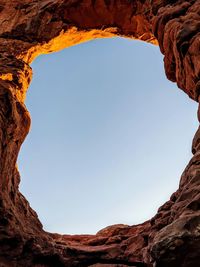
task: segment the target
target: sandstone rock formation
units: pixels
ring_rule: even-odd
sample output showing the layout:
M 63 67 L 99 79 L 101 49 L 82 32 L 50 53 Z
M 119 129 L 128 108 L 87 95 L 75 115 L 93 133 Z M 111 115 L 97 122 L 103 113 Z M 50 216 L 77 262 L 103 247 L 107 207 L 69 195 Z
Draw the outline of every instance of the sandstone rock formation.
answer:
M 160 207 L 156 215 L 148 221 L 140 225 L 133 226 L 115 225 L 102 230 L 95 235 L 79 235 L 75 236 L 51 234 L 44 231 L 36 213 L 32 210 L 27 201 L 18 190 L 20 176 L 16 166 L 16 162 L 20 147 L 29 130 L 30 122 L 30 117 L 24 103 L 27 88 L 31 80 L 32 72 L 29 64 L 37 56 L 43 53 L 50 53 L 69 46 L 96 38 L 119 36 L 138 39 L 160 45 L 160 51 L 164 54 L 164 62 L 167 77 L 174 82 L 195 101 L 199 101 L 200 87 L 200 0 L 40 0 L 0 0 L 0 127 L 0 266 L 8 267 L 49 266 L 73 266 L 114 267 L 118 266 L 179 267 L 200 267 L 200 128 L 196 133 L 192 146 L 193 157 L 186 168 L 181 178 L 179 188 L 164 205 Z M 200 110 L 197 115 L 200 119 Z

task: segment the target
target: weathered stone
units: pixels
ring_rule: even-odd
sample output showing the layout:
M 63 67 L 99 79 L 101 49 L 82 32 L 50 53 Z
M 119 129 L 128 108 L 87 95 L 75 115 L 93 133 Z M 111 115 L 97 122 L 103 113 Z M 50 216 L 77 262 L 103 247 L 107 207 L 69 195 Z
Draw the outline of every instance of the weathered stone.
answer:
M 91 39 L 118 36 L 133 38 L 157 44 L 164 55 L 164 62 L 167 77 L 174 82 L 194 100 L 198 101 L 200 92 L 200 0 L 73 0 L 0 0 L 0 19 L 1 23 L 0 34 L 0 159 L 0 266 L 10 267 L 15 266 L 25 267 L 32 266 L 78 266 L 82 267 L 87 266 L 121 266 L 194 267 L 199 266 L 200 258 L 200 163 L 199 128 L 194 138 L 192 148 L 194 155 L 185 170 L 181 178 L 179 188 L 164 205 L 160 207 L 157 213 L 151 220 L 137 226 L 117 225 L 108 227 L 100 231 L 95 235 L 62 235 L 48 233 L 44 231 L 36 213 L 32 210 L 27 201 L 18 190 L 20 178 L 16 165 L 17 156 L 21 145 L 29 131 L 30 123 L 30 116 L 24 104 L 25 95 L 32 76 L 29 64 L 40 54 L 53 52 Z
M 192 148 L 192 153 L 194 154 L 198 152 L 199 150 L 200 152 L 200 126 L 195 134 L 194 139 L 193 137 Z
M 200 123 L 200 105 L 199 103 L 197 113 L 198 120 Z M 198 103 L 200 100 L 200 96 L 198 99 Z

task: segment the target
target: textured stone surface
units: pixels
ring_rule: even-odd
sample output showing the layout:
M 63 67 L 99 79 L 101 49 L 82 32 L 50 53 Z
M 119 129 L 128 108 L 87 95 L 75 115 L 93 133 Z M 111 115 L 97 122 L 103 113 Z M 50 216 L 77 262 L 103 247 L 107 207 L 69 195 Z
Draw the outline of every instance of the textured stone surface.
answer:
M 164 205 L 160 207 L 156 215 L 148 221 L 140 225 L 133 226 L 119 225 L 110 226 L 94 235 L 61 235 L 44 232 L 36 213 L 31 209 L 27 201 L 18 190 L 20 176 L 17 169 L 16 162 L 20 147 L 30 128 L 30 116 L 24 104 L 25 95 L 32 76 L 32 72 L 29 64 L 39 54 L 53 52 L 75 44 L 97 38 L 103 38 L 115 36 L 122 36 L 159 44 L 161 51 L 164 55 L 164 62 L 167 77 L 178 84 L 178 86 L 194 100 L 199 101 L 200 83 L 200 0 L 187 0 L 86 0 L 0 0 L 0 19 L 1 23 L 0 34 L 0 265 L 5 267 L 20 266 L 64 266 L 123 267 L 127 266 L 170 267 L 198 267 L 200 262 L 200 129 L 195 135 L 192 146 L 193 157 L 181 177 L 179 188 Z

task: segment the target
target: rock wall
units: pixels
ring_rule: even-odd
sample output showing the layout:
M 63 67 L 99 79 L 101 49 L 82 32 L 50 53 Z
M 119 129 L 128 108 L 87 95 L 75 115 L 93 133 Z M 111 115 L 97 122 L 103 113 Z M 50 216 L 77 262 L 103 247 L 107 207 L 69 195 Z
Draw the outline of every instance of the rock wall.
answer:
M 160 207 L 156 215 L 148 221 L 142 224 L 133 226 L 116 225 L 105 228 L 95 235 L 59 235 L 45 232 L 36 214 L 18 189 L 20 178 L 16 163 L 20 147 L 29 131 L 30 123 L 30 116 L 24 104 L 25 95 L 32 76 L 30 64 L 35 57 L 43 53 L 50 53 L 86 41 L 96 38 L 103 38 L 115 36 L 122 36 L 158 44 L 164 56 L 164 63 L 167 77 L 174 82 L 195 101 L 199 101 L 200 85 L 200 0 L 71 0 L 0 0 L 0 127 L 0 266 L 8 267 L 49 266 L 55 267 L 64 266 L 123 267 L 127 266 L 170 267 L 198 267 L 200 262 L 200 127 L 193 140 L 192 148 L 193 156 L 181 177 L 179 188 L 164 205 Z M 197 116 L 200 120 L 200 109 Z

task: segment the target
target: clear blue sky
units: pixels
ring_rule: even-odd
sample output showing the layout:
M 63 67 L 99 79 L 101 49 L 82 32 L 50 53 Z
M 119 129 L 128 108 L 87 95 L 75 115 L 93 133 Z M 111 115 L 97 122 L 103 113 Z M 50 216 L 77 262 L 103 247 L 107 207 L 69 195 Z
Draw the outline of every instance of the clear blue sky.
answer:
M 66 233 L 94 233 L 104 227 L 115 223 L 134 224 L 140 223 L 153 216 L 160 205 L 164 203 L 178 187 L 180 175 L 191 157 L 191 142 L 198 125 L 196 117 L 197 104 L 191 100 L 187 96 L 165 77 L 163 66 L 163 58 L 158 47 L 141 42 L 126 39 L 115 38 L 111 39 L 97 40 L 66 49 L 58 53 L 40 56 L 32 65 L 34 73 L 34 77 L 27 95 L 26 105 L 31 114 L 32 120 L 31 130 L 22 147 L 18 161 L 21 178 L 20 189 L 30 202 L 31 206 L 36 210 L 46 230 L 53 232 Z

